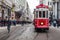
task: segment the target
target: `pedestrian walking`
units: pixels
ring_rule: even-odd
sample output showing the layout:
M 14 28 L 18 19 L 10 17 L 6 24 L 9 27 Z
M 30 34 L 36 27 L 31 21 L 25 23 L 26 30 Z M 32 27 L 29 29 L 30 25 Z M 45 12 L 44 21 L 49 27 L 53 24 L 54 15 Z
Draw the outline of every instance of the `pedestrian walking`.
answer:
M 50 16 L 49 19 L 50 27 L 52 25 L 52 21 L 53 21 Z
M 53 22 L 53 26 L 56 27 L 57 23 L 56 19 L 54 19 Z
M 11 21 L 9 20 L 6 22 L 8 23 L 7 28 L 9 34 L 11 26 Z
M 60 22 L 58 18 L 57 20 L 57 28 L 59 28 L 60 24 Z
M 49 20 L 50 25 L 51 27 L 51 20 Z

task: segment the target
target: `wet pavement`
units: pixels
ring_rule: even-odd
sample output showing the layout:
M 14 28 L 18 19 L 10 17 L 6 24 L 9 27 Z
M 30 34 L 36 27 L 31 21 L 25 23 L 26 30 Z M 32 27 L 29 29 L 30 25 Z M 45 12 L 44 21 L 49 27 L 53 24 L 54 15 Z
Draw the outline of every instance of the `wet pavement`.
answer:
M 0 40 L 60 40 L 60 30 L 57 30 L 58 28 L 57 29 L 52 27 L 50 27 L 49 31 L 40 31 L 36 32 L 33 25 L 31 24 L 25 24 L 27 25 L 16 27 L 12 28 L 11 32 L 8 34 L 6 30 L 1 32 L 0 35 Z M 2 36 L 3 34 L 3 38 Z

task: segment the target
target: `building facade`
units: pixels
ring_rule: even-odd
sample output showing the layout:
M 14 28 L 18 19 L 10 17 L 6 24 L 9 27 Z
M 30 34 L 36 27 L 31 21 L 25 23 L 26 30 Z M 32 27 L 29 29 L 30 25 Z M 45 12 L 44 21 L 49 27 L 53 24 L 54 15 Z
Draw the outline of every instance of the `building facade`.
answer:
M 30 14 L 31 16 L 30 12 L 31 14 L 28 3 L 26 0 L 0 0 L 0 20 L 4 20 L 7 19 L 8 21 L 8 18 L 13 21 L 16 20 L 22 21 L 26 21 L 30 20 Z
M 0 20 L 4 20 L 9 18 L 7 17 L 10 17 L 11 13 L 12 4 L 11 3 L 9 0 L 0 0 Z
M 53 18 L 56 19 L 60 18 L 59 16 L 60 12 L 59 10 L 60 8 L 60 1 L 58 0 L 53 0 Z
M 17 17 L 18 15 L 16 17 L 17 20 L 22 21 L 26 21 L 30 20 L 29 17 L 30 17 L 29 14 L 30 16 L 30 11 L 28 3 L 26 0 L 15 0 L 15 4 L 14 2 L 15 6 L 14 10 L 18 13 L 15 14 L 21 14 L 19 15 L 20 17 L 19 18 Z

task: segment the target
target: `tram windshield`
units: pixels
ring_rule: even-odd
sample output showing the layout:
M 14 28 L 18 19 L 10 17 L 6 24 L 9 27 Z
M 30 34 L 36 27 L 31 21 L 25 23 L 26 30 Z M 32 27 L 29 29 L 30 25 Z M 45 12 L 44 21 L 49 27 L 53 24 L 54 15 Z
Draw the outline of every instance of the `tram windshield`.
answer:
M 34 15 L 34 18 L 48 18 L 48 11 L 36 11 Z
M 48 11 L 39 11 L 39 18 L 48 18 Z
M 42 16 L 44 19 L 45 17 L 45 11 L 43 11 Z
M 39 11 L 39 17 L 41 17 L 41 11 Z

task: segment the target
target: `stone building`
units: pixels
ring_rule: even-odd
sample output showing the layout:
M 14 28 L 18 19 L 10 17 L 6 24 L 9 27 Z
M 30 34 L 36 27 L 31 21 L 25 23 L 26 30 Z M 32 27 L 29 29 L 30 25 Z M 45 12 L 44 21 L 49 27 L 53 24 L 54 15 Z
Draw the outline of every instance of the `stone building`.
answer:
M 16 16 L 16 20 L 23 21 L 27 21 L 29 19 L 30 11 L 28 3 L 26 0 L 15 0 L 14 5 L 15 3 L 15 8 L 14 9 Z
M 10 18 L 11 13 L 12 3 L 8 0 L 0 0 L 0 20 L 5 20 L 7 17 L 7 20 L 9 16 Z
M 60 10 L 59 12 L 60 6 L 60 1 L 58 0 L 52 0 L 53 2 L 53 18 L 56 19 L 60 18 L 59 13 L 60 15 Z
M 27 21 L 28 20 L 30 16 L 28 15 L 30 15 L 30 11 L 28 3 L 26 0 L 0 0 L 0 21 L 2 19 L 6 19 L 7 17 L 7 21 L 9 17 L 10 19 L 10 20 L 14 21 L 14 20 L 18 21 L 16 20 L 23 21 Z

